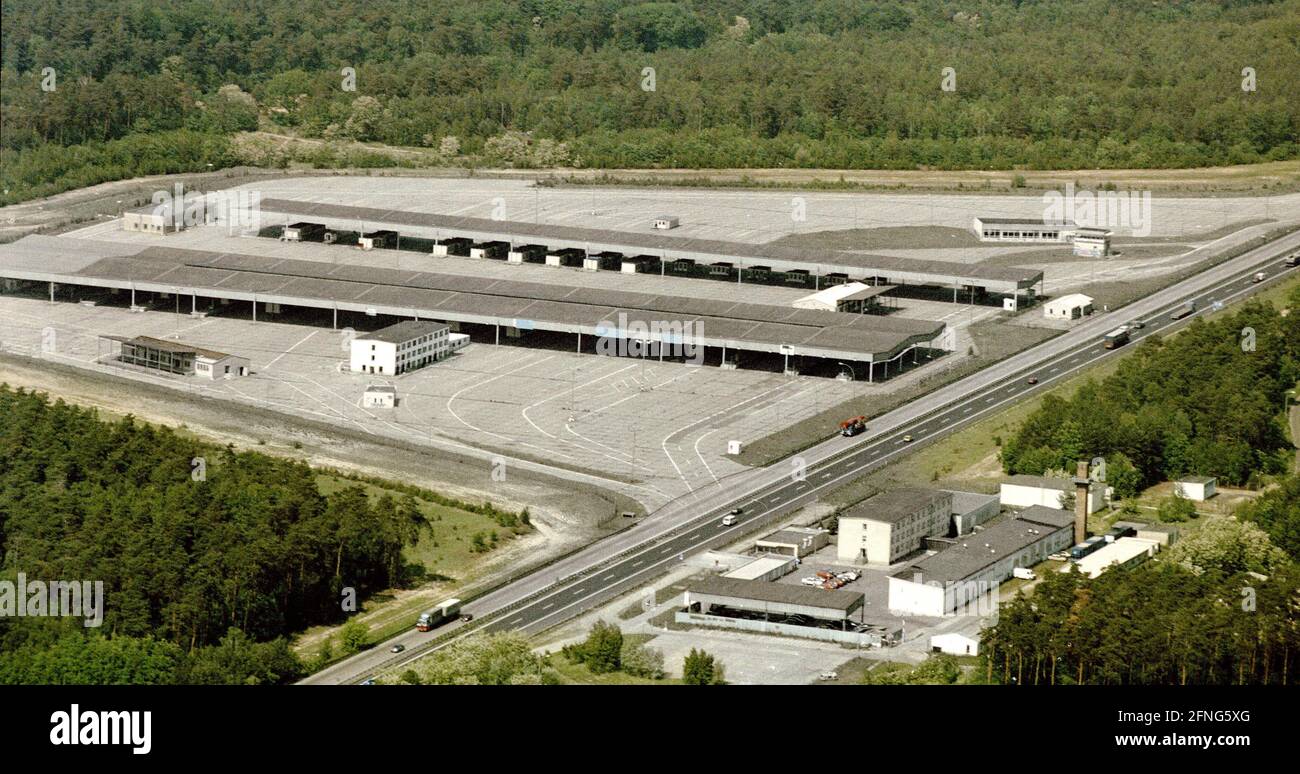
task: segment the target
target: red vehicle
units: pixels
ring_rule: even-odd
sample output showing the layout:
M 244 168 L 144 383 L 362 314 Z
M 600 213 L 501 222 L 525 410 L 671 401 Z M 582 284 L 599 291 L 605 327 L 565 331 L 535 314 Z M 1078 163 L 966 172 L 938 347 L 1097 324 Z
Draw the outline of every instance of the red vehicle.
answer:
M 865 430 L 865 424 L 867 419 L 864 415 L 848 419 L 840 423 L 840 435 L 846 437 L 851 437 Z

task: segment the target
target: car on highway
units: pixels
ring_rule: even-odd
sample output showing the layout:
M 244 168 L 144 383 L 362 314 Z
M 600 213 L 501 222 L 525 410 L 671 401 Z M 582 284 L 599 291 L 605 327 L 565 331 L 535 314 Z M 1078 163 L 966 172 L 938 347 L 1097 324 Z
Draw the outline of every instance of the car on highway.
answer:
M 1039 381 L 1037 377 L 1030 376 L 1026 381 L 1028 385 L 1036 385 Z
M 1267 274 L 1261 271 L 1253 275 L 1252 280 L 1253 283 L 1258 283 L 1262 282 L 1267 278 Z
M 390 648 L 390 652 L 395 653 L 399 653 L 405 651 L 405 645 L 401 644 L 395 644 Z
M 375 685 L 376 683 L 373 678 L 368 678 L 360 683 L 360 685 Z
M 911 443 L 913 440 L 913 436 L 909 434 L 902 436 L 902 441 L 905 443 Z
M 463 622 L 469 622 L 474 619 L 474 615 L 471 613 L 466 613 L 461 616 L 460 621 Z
M 1145 328 L 1145 322 L 1140 320 L 1133 320 L 1126 325 L 1133 330 L 1139 330 Z
M 737 507 L 728 512 L 728 515 L 738 516 L 743 515 L 745 509 Z
M 736 516 L 729 513 L 723 518 L 721 522 L 721 526 L 726 527 L 730 527 L 736 525 Z

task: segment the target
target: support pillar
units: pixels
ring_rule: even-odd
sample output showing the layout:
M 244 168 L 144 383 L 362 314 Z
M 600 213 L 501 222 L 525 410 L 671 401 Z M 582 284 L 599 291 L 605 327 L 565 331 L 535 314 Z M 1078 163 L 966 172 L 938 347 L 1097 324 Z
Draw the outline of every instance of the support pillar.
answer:
M 581 352 L 581 333 L 582 332 L 578 331 L 577 336 L 577 353 L 580 354 Z
M 869 383 L 874 383 L 874 360 L 869 362 Z
M 499 323 L 494 324 L 495 334 L 495 344 L 499 346 L 500 340 L 500 327 Z
M 192 293 L 192 305 L 191 314 L 193 315 L 197 313 L 196 300 L 196 294 Z
M 52 304 L 55 299 L 55 286 L 53 282 L 49 282 L 49 299 Z
M 338 310 L 336 306 L 332 309 L 332 330 L 337 330 L 338 324 Z
M 252 303 L 252 318 L 253 322 L 257 322 L 257 301 L 254 296 Z
M 135 289 L 132 284 L 131 291 L 131 306 L 134 308 L 136 304 Z

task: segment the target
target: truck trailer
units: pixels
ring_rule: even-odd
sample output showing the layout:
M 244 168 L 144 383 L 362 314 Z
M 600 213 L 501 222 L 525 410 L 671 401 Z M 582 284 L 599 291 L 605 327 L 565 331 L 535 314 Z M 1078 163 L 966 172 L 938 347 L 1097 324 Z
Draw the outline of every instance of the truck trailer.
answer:
M 461 604 L 460 599 L 451 599 L 443 602 L 431 609 L 420 614 L 416 624 L 417 631 L 426 632 L 454 618 L 459 613 Z

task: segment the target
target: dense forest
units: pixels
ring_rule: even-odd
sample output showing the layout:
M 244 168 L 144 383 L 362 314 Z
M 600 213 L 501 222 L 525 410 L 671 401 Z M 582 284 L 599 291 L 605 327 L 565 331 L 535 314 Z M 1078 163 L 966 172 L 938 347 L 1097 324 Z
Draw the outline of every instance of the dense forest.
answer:
M 993 168 L 1180 167 L 1295 158 L 1300 144 L 1300 0 L 1159 0 L 1155 2 L 996 0 L 894 2 L 750 0 L 639 2 L 632 0 L 446 0 L 375 0 L 353 8 L 321 0 L 183 0 L 163 6 L 136 0 L 14 0 L 3 5 L 0 145 L 7 202 L 126 173 L 224 166 L 239 158 L 226 143 L 196 140 L 183 131 L 215 136 L 262 127 L 313 138 L 334 138 L 430 148 L 445 163 L 627 167 Z M 342 159 L 328 151 L 310 163 L 397 163 L 382 157 Z M 1254 90 L 1243 90 L 1243 68 L 1254 69 Z M 344 67 L 355 70 L 355 89 L 341 76 Z
M 0 682 L 278 682 L 303 671 L 283 637 L 306 626 L 343 620 L 342 590 L 351 587 L 358 597 L 399 584 L 407 571 L 400 551 L 417 540 L 424 520 L 412 497 L 368 497 L 362 486 L 348 486 L 322 496 L 313 470 L 298 462 L 206 445 L 134 420 L 104 421 L 94 412 L 0 385 L 0 579 L 14 581 L 20 571 L 30 579 L 103 580 L 106 603 L 102 626 L 87 630 L 79 619 L 0 617 Z
M 1106 379 L 1086 382 L 1070 400 L 1049 394 L 1002 449 L 1002 461 L 1006 472 L 1040 475 L 1049 470 L 1073 470 L 1075 460 L 1105 457 L 1107 482 L 1124 498 L 1154 483 L 1189 474 L 1216 476 L 1226 484 L 1243 485 L 1258 476 L 1283 472 L 1294 452 L 1284 433 L 1282 395 L 1300 380 L 1300 298 L 1298 287 L 1287 300 L 1292 313 L 1284 316 L 1267 303 L 1250 303 L 1235 313 L 1207 321 L 1199 319 L 1172 339 L 1147 338 Z M 1253 347 L 1243 332 L 1253 330 Z
M 1111 571 L 1092 581 L 1077 573 L 1047 573 L 1031 596 L 1019 595 L 1000 607 L 998 623 L 983 632 L 986 679 L 1005 684 L 1182 684 L 1200 685 L 1295 684 L 1300 666 L 1300 569 L 1292 562 L 1268 577 L 1210 571 L 1198 573 L 1177 562 L 1155 561 L 1129 571 Z

